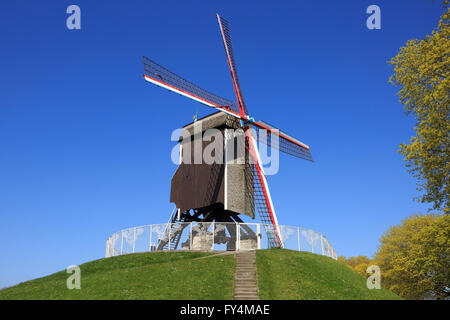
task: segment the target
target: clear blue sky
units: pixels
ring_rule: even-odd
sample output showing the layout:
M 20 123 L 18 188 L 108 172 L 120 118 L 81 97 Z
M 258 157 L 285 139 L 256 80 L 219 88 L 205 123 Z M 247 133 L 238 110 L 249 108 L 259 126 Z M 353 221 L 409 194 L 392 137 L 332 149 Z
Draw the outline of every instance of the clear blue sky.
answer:
M 1 1 L 0 11 L 0 288 L 54 272 L 104 256 L 106 240 L 110 234 L 127 227 L 166 222 L 173 205 L 169 203 L 170 180 L 177 167 L 170 160 L 172 131 L 191 121 L 196 109 L 201 117 L 211 112 L 207 107 L 147 83 L 142 78 L 142 54 L 147 56 L 197 84 L 219 95 L 235 99 L 215 14 L 219 13 L 230 21 L 242 89 L 249 109 L 255 118 L 273 123 L 309 145 L 316 162 L 312 163 L 281 154 L 280 173 L 268 179 L 280 223 L 314 229 L 325 234 L 338 253 L 348 256 L 362 254 L 371 256 L 376 250 L 380 236 L 391 225 L 412 214 L 426 211 L 427 207 L 413 201 L 416 191 L 415 181 L 407 172 L 397 150 L 400 143 L 408 141 L 413 132 L 414 119 L 406 117 L 388 80 L 393 68 L 386 63 L 408 39 L 425 37 L 436 26 L 442 10 L 439 1 L 271 1 L 22 1 Z M 79 4 L 82 14 L 82 30 L 66 29 L 66 7 L 71 4 Z M 381 7 L 381 30 L 368 30 L 366 8 L 373 3 Z

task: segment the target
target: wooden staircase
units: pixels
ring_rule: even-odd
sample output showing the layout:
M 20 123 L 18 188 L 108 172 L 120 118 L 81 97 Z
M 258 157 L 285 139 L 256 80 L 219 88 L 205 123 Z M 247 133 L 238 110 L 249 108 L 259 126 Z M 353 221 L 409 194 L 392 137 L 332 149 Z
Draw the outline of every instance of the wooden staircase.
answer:
M 236 267 L 234 283 L 234 294 L 233 296 L 234 300 L 259 300 L 258 293 L 257 275 L 256 260 L 256 254 L 254 250 L 250 251 L 240 251 L 235 254 Z

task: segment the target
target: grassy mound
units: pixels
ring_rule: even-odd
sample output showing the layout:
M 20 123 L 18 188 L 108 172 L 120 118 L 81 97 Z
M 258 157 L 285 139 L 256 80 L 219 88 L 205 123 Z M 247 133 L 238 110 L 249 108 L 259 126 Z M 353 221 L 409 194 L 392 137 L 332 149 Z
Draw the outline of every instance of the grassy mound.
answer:
M 68 290 L 66 286 L 67 279 L 70 275 L 65 270 L 45 277 L 25 282 L 13 287 L 7 288 L 0 291 L 0 299 L 156 299 L 194 299 L 232 299 L 235 263 L 233 255 L 211 257 L 204 259 L 195 259 L 210 255 L 210 253 L 182 252 L 156 252 L 154 253 L 139 253 L 97 260 L 80 265 L 81 275 L 81 289 Z
M 25 282 L 0 291 L 0 299 L 152 299 L 157 300 L 188 299 L 197 300 L 210 299 L 225 300 L 232 299 L 235 267 L 234 255 L 223 255 L 207 257 L 213 253 L 187 252 L 156 252 L 133 254 L 97 260 L 80 265 L 81 273 L 81 289 L 67 290 L 66 283 L 69 276 L 65 270 L 45 277 Z M 398 296 L 386 290 L 370 290 L 366 288 L 366 280 L 344 265 L 330 258 L 305 252 L 275 249 L 269 250 L 258 250 L 256 256 L 260 299 L 399 299 Z M 196 258 L 208 257 L 203 259 Z
M 327 257 L 305 252 L 301 252 L 288 250 L 272 249 L 270 250 L 262 250 L 256 252 L 256 258 L 258 270 L 259 298 L 264 299 L 298 300 L 305 299 L 316 300 L 325 299 L 366 300 L 379 299 L 388 300 L 401 298 L 395 294 L 385 289 L 376 289 L 368 290 L 366 284 L 366 279 L 361 276 L 343 264 Z

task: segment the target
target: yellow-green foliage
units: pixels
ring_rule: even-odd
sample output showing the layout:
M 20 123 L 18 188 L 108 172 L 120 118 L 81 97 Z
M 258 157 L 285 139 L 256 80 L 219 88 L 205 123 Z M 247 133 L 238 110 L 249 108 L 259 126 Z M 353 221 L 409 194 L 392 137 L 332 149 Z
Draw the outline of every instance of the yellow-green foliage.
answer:
M 423 299 L 427 292 L 433 292 L 437 297 L 442 299 L 449 296 L 450 278 L 450 215 L 441 215 L 430 214 L 426 215 L 416 215 L 402 221 L 401 225 L 390 227 L 381 238 L 379 248 L 375 256 L 375 263 L 381 268 L 381 285 L 407 299 Z
M 400 87 L 398 94 L 407 114 L 413 114 L 416 119 L 415 131 L 416 135 L 411 138 L 408 144 L 401 144 L 399 152 L 403 155 L 408 169 L 418 179 L 418 190 L 423 193 L 418 199 L 419 201 L 433 203 L 433 208 L 448 212 L 448 206 L 450 155 L 449 134 L 450 130 L 449 117 L 449 102 L 450 82 L 449 78 L 450 52 L 450 28 L 449 23 L 450 11 L 444 1 L 445 12 L 439 22 L 438 28 L 422 40 L 410 40 L 389 63 L 394 66 L 394 74 L 390 77 L 390 82 Z
M 367 268 L 374 263 L 373 262 L 373 261 L 366 256 L 360 255 L 361 256 L 347 258 L 344 256 L 340 256 L 338 257 L 338 261 L 346 265 L 359 274 L 364 277 L 367 278 L 368 274 L 366 272 Z

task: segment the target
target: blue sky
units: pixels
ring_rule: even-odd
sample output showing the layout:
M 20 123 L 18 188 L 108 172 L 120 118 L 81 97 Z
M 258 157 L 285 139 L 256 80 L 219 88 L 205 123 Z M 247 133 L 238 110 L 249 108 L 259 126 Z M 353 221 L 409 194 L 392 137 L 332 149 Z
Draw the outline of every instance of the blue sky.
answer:
M 376 250 L 380 236 L 389 226 L 414 213 L 425 212 L 428 207 L 412 201 L 416 191 L 415 181 L 406 171 L 397 147 L 413 135 L 414 119 L 406 117 L 395 95 L 397 90 L 387 82 L 393 68 L 386 63 L 408 39 L 423 37 L 435 28 L 442 10 L 440 2 L 420 1 L 191 1 L 22 1 L 0 3 L 0 275 L 0 288 L 54 272 L 104 256 L 106 240 L 110 234 L 127 227 L 166 222 L 173 205 L 169 202 L 170 180 L 177 167 L 169 159 L 174 142 L 170 141 L 172 131 L 191 121 L 197 109 L 201 117 L 211 112 L 207 107 L 147 83 L 142 78 L 142 54 L 147 56 L 202 87 L 224 97 L 235 99 L 215 14 L 219 13 L 230 21 L 241 85 L 247 106 L 254 117 L 274 124 L 309 145 L 316 162 L 312 163 L 281 154 L 279 174 L 268 178 L 279 223 L 314 229 L 325 234 L 338 253 L 348 256 L 362 254 L 371 256 Z M 67 30 L 66 25 L 66 7 L 75 3 L 81 7 L 81 30 Z M 381 30 L 368 30 L 366 9 L 371 3 L 381 7 Z

